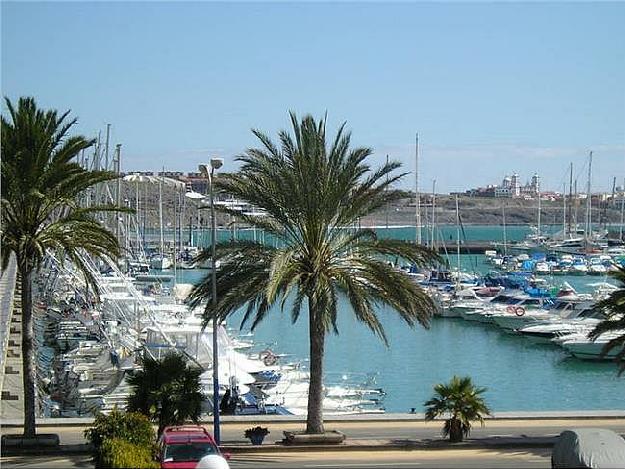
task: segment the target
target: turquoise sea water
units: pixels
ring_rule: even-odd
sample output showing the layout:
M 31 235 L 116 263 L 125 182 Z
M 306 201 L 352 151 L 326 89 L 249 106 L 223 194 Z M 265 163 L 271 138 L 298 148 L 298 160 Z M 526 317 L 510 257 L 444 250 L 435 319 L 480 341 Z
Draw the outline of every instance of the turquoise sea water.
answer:
M 376 377 L 377 386 L 382 387 L 387 393 L 384 405 L 388 412 L 407 412 L 413 407 L 422 412 L 424 401 L 430 397 L 434 383 L 448 380 L 453 374 L 470 375 L 477 384 L 489 388 L 485 396 L 494 411 L 625 409 L 625 377 L 617 378 L 615 365 L 611 363 L 587 362 L 570 357 L 562 348 L 549 345 L 539 345 L 520 337 L 505 333 L 497 327 L 457 319 L 435 318 L 429 329 L 407 327 L 391 310 L 381 310 L 380 314 L 390 343 L 387 347 L 353 317 L 347 304 L 342 302 L 338 323 L 339 335 L 330 335 L 327 340 L 325 365 L 327 381 L 337 383 L 346 374 Z M 288 308 L 284 313 L 277 306 L 254 332 L 254 341 L 259 344 L 270 345 L 274 351 L 289 354 L 291 359 L 305 361 L 308 354 L 308 334 L 306 320 L 291 324 Z M 501 227 L 473 227 L 464 227 L 468 240 L 501 239 Z M 466 269 L 486 270 L 483 256 L 462 255 L 462 264 Z M 596 277 L 559 277 L 583 291 L 588 289 L 585 284 L 602 280 Z M 180 281 L 194 283 L 208 271 L 181 271 L 178 276 Z M 393 238 L 414 239 L 414 228 L 398 228 L 391 231 Z M 508 227 L 507 239 L 520 239 L 530 230 L 525 227 Z M 442 228 L 443 237 L 455 236 L 455 227 Z M 230 327 L 239 327 L 240 315 L 235 314 L 229 322 Z M 455 256 L 450 261 L 455 264 Z

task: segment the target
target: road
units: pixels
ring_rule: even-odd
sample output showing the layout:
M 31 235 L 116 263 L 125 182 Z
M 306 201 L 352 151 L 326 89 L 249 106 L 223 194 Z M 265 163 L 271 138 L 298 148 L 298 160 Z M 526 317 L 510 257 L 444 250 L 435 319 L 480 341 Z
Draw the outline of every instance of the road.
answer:
M 425 468 L 550 468 L 550 449 L 536 449 L 526 448 L 522 450 L 465 450 L 393 451 L 369 452 L 360 451 L 338 452 L 298 452 L 243 454 L 234 455 L 230 462 L 231 469 L 260 468 L 273 468 L 277 469 L 306 468 L 331 469 L 336 468 L 396 468 L 400 469 Z M 89 457 L 76 455 L 69 457 L 16 457 L 2 458 L 2 468 L 93 468 Z

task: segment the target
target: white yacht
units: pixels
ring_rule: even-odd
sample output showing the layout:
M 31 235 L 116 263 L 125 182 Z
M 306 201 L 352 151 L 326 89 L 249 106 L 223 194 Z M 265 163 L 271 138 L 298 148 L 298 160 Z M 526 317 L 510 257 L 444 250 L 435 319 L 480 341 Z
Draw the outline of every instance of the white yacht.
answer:
M 541 309 L 552 301 L 548 298 L 534 297 L 518 290 L 516 291 L 504 291 L 491 300 L 484 308 L 477 310 L 461 313 L 464 319 L 477 321 L 487 323 L 495 323 L 495 317 L 503 315 L 519 317 L 523 315 L 528 311 L 536 309 Z
M 613 348 L 610 352 L 603 356 L 601 354 L 604 347 L 609 341 L 625 334 L 625 330 L 615 331 L 601 335 L 596 341 L 591 341 L 586 334 L 576 334 L 561 342 L 560 345 L 573 355 L 578 358 L 590 360 L 612 360 L 622 348 L 618 347 Z
M 589 329 L 593 328 L 605 316 L 599 311 L 594 310 L 590 301 L 577 304 L 573 304 L 571 309 L 564 308 L 558 315 L 538 324 L 531 324 L 516 330 L 522 335 L 536 342 L 547 343 L 552 342 L 557 338 L 561 338 L 570 334 L 579 333 L 587 333 Z

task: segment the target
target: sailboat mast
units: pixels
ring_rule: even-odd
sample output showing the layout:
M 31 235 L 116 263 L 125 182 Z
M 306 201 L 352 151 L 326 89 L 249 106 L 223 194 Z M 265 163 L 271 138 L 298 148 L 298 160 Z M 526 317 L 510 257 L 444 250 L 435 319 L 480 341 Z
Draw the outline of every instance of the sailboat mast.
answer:
M 458 275 L 459 280 L 460 269 L 461 271 L 460 256 L 460 226 L 459 209 L 459 205 L 458 194 L 456 194 L 455 197 L 456 219 L 456 247 Z
M 388 230 L 389 228 L 389 203 L 387 199 L 386 203 L 385 212 L 385 220 L 386 236 L 389 236 Z M 386 180 L 387 186 L 384 192 L 388 192 L 388 186 L 389 178 L 387 173 L 387 177 Z M 387 153 L 386 158 L 386 164 L 388 167 L 389 161 L 389 156 Z
M 588 241 L 591 232 L 592 216 L 591 212 L 592 208 L 591 195 L 591 185 L 592 157 L 593 153 L 591 150 L 589 156 L 588 170 L 587 193 L 587 201 L 586 220 L 585 237 Z
M 115 171 L 117 175 L 116 194 L 116 205 L 121 207 L 121 144 L 117 144 L 115 152 Z M 120 215 L 116 214 L 115 216 L 116 222 L 115 226 L 117 239 L 120 240 L 121 234 L 120 219 Z M 127 227 L 124 228 L 127 230 Z
M 573 187 L 573 164 L 571 161 L 570 166 L 569 191 L 569 204 L 568 231 L 569 239 L 571 236 L 572 229 L 573 207 L 573 193 L 572 195 Z
M 419 152 L 418 150 L 419 146 L 418 133 L 416 133 L 415 160 L 415 195 L 416 199 L 415 203 L 416 211 L 415 216 L 416 214 L 416 243 L 420 245 L 422 244 L 421 229 L 421 209 L 420 204 L 419 181 Z
M 541 193 L 540 184 L 537 180 L 537 190 L 538 204 L 537 225 L 537 238 L 536 240 L 538 244 L 540 244 L 541 232 Z
M 507 243 L 506 222 L 506 218 L 505 209 L 506 203 L 507 202 L 503 201 L 502 206 L 502 210 L 503 230 L 503 243 L 504 255 L 507 255 Z
M 435 214 L 436 194 L 435 190 L 436 186 L 436 179 L 433 179 L 432 190 L 432 205 L 431 228 L 431 247 L 436 250 L 435 233 Z
M 563 203 L 563 213 L 562 226 L 562 230 L 563 236 L 566 236 L 567 218 L 566 207 L 567 209 L 566 200 L 566 182 L 564 182 L 563 185 L 563 191 L 562 195 Z
M 163 221 L 163 217 L 162 194 L 162 175 L 159 179 L 159 214 L 160 236 L 160 250 L 161 260 L 164 256 L 164 244 Z
M 623 178 L 623 192 L 621 195 L 621 226 L 619 229 L 619 237 L 623 242 L 623 218 L 625 215 L 625 178 Z

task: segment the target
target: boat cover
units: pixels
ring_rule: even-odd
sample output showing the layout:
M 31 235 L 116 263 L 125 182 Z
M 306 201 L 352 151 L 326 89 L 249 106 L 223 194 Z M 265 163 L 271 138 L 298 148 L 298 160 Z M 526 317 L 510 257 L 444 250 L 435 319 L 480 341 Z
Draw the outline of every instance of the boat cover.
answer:
M 552 459 L 552 467 L 557 468 L 625 468 L 625 440 L 612 430 L 596 428 L 577 428 L 562 432 L 553 448 Z

